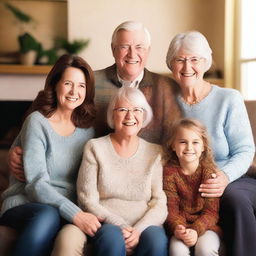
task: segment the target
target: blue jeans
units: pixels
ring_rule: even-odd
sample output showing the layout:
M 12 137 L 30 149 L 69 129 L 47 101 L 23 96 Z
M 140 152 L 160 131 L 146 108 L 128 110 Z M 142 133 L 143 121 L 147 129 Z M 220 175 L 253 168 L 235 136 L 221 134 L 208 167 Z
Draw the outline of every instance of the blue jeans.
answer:
M 125 242 L 122 233 L 121 229 L 117 226 L 110 224 L 103 224 L 101 228 L 97 231 L 95 235 L 92 239 L 94 247 L 94 256 L 126 256 Z M 162 227 L 154 226 L 150 226 L 142 232 L 140 238 L 139 242 L 136 248 L 135 248 L 133 256 L 168 256 L 168 239 L 164 230 Z
M 57 208 L 44 204 L 34 203 L 28 203 L 10 209 L 6 211 L 0 219 L 0 224 L 5 225 L 11 227 L 15 229 L 19 232 L 19 236 L 13 251 L 12 256 L 42 256 L 49 255 L 55 237 L 57 233 L 60 228 L 60 221 L 61 219 Z

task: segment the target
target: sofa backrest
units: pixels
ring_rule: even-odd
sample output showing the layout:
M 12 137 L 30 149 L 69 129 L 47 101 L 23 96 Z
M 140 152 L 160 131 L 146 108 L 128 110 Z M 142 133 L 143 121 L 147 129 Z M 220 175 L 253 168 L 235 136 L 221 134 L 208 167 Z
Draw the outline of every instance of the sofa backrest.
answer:
M 256 100 L 248 100 L 246 101 L 245 102 L 245 103 L 249 117 L 251 125 L 254 138 L 254 142 L 256 145 Z

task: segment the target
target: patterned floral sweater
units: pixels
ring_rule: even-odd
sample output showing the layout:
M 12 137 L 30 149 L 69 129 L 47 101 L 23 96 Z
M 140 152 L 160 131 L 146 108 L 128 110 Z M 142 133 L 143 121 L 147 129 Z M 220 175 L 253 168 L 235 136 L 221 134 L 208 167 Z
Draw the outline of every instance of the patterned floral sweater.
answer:
M 211 177 L 213 170 L 202 169 L 200 166 L 193 175 L 186 175 L 182 173 L 181 168 L 173 167 L 166 165 L 164 169 L 163 185 L 167 196 L 168 216 L 166 221 L 168 232 L 173 235 L 176 226 L 181 224 L 188 228 L 195 229 L 200 237 L 206 230 L 211 230 L 220 234 L 220 227 L 216 225 L 218 221 L 219 199 L 217 198 L 203 198 L 198 191 L 200 184 L 207 179 Z

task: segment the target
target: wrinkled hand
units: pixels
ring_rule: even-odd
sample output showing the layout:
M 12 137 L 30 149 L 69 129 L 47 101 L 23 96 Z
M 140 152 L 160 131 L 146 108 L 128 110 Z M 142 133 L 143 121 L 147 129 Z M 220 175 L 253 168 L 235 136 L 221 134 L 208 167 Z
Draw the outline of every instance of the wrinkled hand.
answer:
M 22 159 L 23 153 L 22 148 L 18 147 L 11 148 L 8 154 L 8 158 L 7 160 L 10 171 L 10 172 L 14 177 L 20 181 L 25 182 L 25 178 L 23 164 L 23 157 Z
M 123 235 L 125 242 L 127 255 L 131 255 L 134 249 L 137 245 L 139 243 L 140 233 L 135 228 L 131 227 L 127 227 L 123 229 L 122 230 Z
M 217 172 L 212 174 L 212 178 L 205 181 L 205 183 L 200 185 L 199 189 L 199 193 L 200 191 L 202 197 L 221 197 L 225 189 L 229 182 L 229 180 L 225 173 L 222 171 L 217 171 Z
M 193 229 L 186 229 L 185 235 L 184 233 L 183 235 L 183 239 L 182 239 L 185 244 L 189 247 L 191 247 L 195 245 L 197 241 L 198 237 L 198 236 L 197 232 Z
M 81 211 L 76 214 L 73 219 L 73 223 L 85 233 L 92 237 L 94 236 L 97 231 L 101 226 L 101 225 L 100 221 L 104 221 L 102 219 L 97 217 L 94 215 L 93 214 Z

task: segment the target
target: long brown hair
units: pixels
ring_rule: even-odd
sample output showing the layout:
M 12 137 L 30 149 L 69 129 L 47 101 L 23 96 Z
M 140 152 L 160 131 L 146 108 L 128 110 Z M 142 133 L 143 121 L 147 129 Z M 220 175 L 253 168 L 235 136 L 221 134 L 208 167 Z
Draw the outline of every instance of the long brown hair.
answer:
M 71 55 L 65 54 L 59 58 L 49 73 L 47 77 L 45 82 L 45 86 L 43 90 L 39 92 L 36 98 L 33 102 L 29 112 L 30 113 L 37 110 L 42 113 L 45 117 L 49 118 L 53 114 L 57 107 L 57 101 L 56 88 L 57 84 L 60 80 L 65 70 L 69 67 L 74 67 L 80 69 L 84 73 L 86 80 L 86 94 L 84 102 L 73 111 L 71 118 L 72 121 L 76 127 L 87 128 L 91 126 L 95 118 L 96 112 L 94 101 L 95 90 L 94 83 L 94 75 L 92 70 L 88 63 L 82 58 L 78 56 Z
M 208 136 L 206 127 L 201 123 L 194 119 L 184 118 L 175 122 L 170 129 L 168 138 L 164 147 L 166 155 L 166 159 L 170 165 L 174 166 L 175 167 L 180 167 L 179 159 L 178 158 L 175 151 L 173 151 L 173 145 L 177 135 L 179 129 L 181 128 L 185 128 L 190 129 L 196 132 L 201 138 L 203 142 L 204 150 L 201 155 L 200 158 L 199 163 L 201 167 L 206 168 L 213 169 L 213 171 L 216 167 L 216 164 L 215 164 L 212 150 L 210 146 L 210 141 L 209 136 Z

